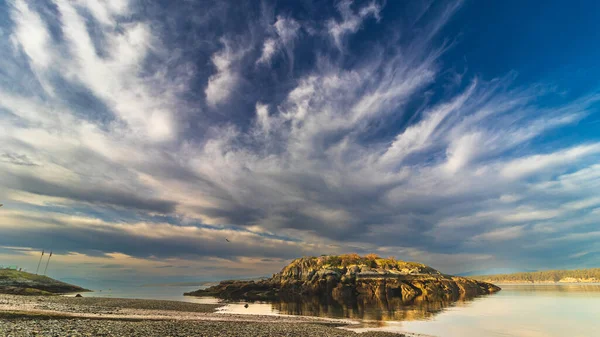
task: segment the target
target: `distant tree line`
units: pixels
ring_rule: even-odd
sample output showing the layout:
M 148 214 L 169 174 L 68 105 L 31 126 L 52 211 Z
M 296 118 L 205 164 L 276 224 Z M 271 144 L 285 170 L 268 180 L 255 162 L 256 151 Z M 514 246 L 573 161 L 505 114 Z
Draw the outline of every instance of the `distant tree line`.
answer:
M 526 272 L 510 274 L 487 275 L 477 276 L 473 276 L 472 278 L 480 280 L 486 280 L 494 282 L 500 282 L 504 281 L 515 282 L 557 282 L 563 279 L 568 278 L 580 279 L 584 280 L 589 279 L 593 279 L 600 280 L 600 268 L 594 268 L 592 269 L 562 270 L 553 270 L 530 272 Z

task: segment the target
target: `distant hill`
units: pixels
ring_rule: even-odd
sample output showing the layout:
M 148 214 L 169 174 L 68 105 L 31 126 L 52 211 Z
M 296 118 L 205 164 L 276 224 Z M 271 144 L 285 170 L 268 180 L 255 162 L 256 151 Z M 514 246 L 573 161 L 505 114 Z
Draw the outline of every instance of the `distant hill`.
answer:
M 474 279 L 487 282 L 504 283 L 577 283 L 581 282 L 590 283 L 600 282 L 600 268 L 594 268 L 592 269 L 562 270 L 550 270 L 544 271 L 526 272 L 506 274 L 471 276 Z
M 0 293 L 20 295 L 49 295 L 90 291 L 81 287 L 59 281 L 46 276 L 32 274 L 26 272 L 9 269 L 0 269 Z
M 454 275 L 467 277 L 476 276 L 491 275 L 508 274 L 532 272 L 538 271 L 534 269 L 527 269 L 507 268 L 493 268 L 489 269 L 479 270 L 468 271 L 460 273 Z

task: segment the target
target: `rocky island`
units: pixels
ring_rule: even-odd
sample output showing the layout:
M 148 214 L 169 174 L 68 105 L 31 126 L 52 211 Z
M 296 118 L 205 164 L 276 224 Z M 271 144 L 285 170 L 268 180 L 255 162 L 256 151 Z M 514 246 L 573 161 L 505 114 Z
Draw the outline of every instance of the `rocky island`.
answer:
M 27 272 L 9 269 L 0 269 L 0 293 L 4 294 L 25 295 L 50 295 L 70 293 L 81 292 L 87 292 L 87 289 L 56 280 L 46 276 L 33 274 Z
M 444 300 L 457 300 L 461 298 L 495 293 L 501 289 L 492 284 L 467 278 L 443 274 L 432 268 L 420 263 L 400 261 L 393 258 L 381 258 L 373 254 L 361 257 L 357 253 L 337 256 L 304 257 L 294 260 L 278 273 L 267 279 L 255 281 L 223 281 L 217 285 L 185 294 L 189 296 L 211 296 L 224 299 L 253 301 L 260 300 L 282 300 L 313 296 L 328 297 L 345 302 L 360 298 L 390 301 L 408 304 L 415 301 Z

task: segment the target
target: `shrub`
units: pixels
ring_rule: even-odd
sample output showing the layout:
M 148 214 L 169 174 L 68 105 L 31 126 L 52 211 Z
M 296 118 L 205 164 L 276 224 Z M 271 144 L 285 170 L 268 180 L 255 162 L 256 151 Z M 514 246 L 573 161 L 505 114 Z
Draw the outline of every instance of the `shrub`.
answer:
M 327 259 L 327 263 L 331 265 L 332 266 L 340 266 L 342 263 L 342 258 L 339 256 L 330 256 L 328 260 Z
M 345 267 L 346 267 L 353 264 L 357 264 L 360 260 L 361 259 L 359 255 L 355 253 L 351 254 L 347 254 L 340 256 L 341 258 L 341 265 Z
M 365 255 L 365 259 L 370 260 L 375 260 L 379 258 L 380 257 L 376 254 L 370 253 L 372 254 L 369 254 Z

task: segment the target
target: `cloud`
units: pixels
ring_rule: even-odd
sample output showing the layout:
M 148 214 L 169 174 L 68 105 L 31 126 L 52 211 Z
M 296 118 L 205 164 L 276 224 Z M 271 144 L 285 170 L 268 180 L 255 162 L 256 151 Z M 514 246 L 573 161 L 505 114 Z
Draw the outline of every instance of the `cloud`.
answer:
M 300 28 L 300 24 L 293 19 L 289 18 L 286 18 L 282 16 L 278 16 L 276 21 L 273 25 L 283 45 L 287 46 L 295 40 L 297 36 L 298 32 Z
M 570 209 L 581 209 L 590 208 L 595 206 L 600 205 L 600 197 L 591 197 L 593 198 L 589 198 L 578 201 L 570 202 L 565 204 L 564 207 Z
M 451 113 L 457 109 L 462 108 L 466 100 L 471 95 L 476 84 L 474 83 L 467 92 L 458 97 L 452 102 L 444 104 L 424 113 L 424 118 L 418 123 L 409 127 L 403 132 L 396 137 L 392 143 L 381 157 L 380 161 L 388 165 L 392 163 L 397 164 L 401 163 L 405 156 L 413 152 L 418 151 L 429 146 L 433 143 L 430 137 L 434 136 L 434 133 L 443 120 Z M 472 136 L 462 136 L 458 141 L 465 144 L 454 144 L 449 150 L 449 162 L 447 165 L 453 170 L 453 166 L 461 165 L 463 163 L 456 163 L 457 160 L 461 161 L 465 159 L 456 157 L 462 155 L 458 153 L 460 145 L 464 145 L 471 146 L 471 139 L 465 139 L 465 137 L 474 137 Z
M 264 40 L 262 48 L 262 53 L 260 57 L 256 62 L 258 64 L 269 64 L 274 56 L 275 56 L 280 49 L 284 49 L 286 52 L 290 62 L 291 67 L 293 68 L 294 58 L 294 42 L 296 39 L 301 26 L 297 21 L 291 18 L 287 18 L 282 16 L 278 16 L 276 22 L 270 27 L 273 32 L 268 35 L 271 36 Z
M 223 45 L 223 49 L 213 54 L 211 59 L 213 64 L 217 71 L 217 73 L 213 75 L 208 79 L 208 83 L 205 92 L 207 103 L 213 107 L 226 101 L 235 91 L 241 79 L 241 77 L 237 69 L 237 64 L 245 52 L 243 51 L 234 51 L 229 41 L 222 41 Z
M 481 234 L 477 235 L 472 238 L 473 241 L 501 241 L 512 240 L 521 237 L 524 233 L 524 226 L 515 226 L 513 227 L 504 228 Z
M 11 243 L 20 246 L 51 247 L 54 253 L 62 254 L 73 252 L 117 252 L 140 258 L 157 258 L 161 259 L 206 256 L 234 259 L 238 257 L 264 257 L 290 259 L 300 255 L 306 255 L 320 245 L 292 241 L 261 235 L 257 233 L 226 228 L 215 228 L 189 225 L 177 226 L 166 223 L 148 223 L 142 222 L 129 224 L 106 222 L 98 219 L 52 213 L 41 214 L 32 212 L 4 212 L 0 219 L 0 226 L 4 234 L 0 244 Z M 13 221 L 18 221 L 23 224 L 23 228 L 14 228 L 9 224 Z
M 30 9 L 29 5 L 24 1 L 15 1 L 12 13 L 12 16 L 16 24 L 16 28 L 13 36 L 13 43 L 20 45 L 31 61 L 32 65 L 40 70 L 44 70 L 49 66 L 52 61 L 52 54 L 50 46 L 52 42 L 47 27 L 38 14 Z
M 501 172 L 502 176 L 513 179 L 527 176 L 540 171 L 552 169 L 558 166 L 563 166 L 567 164 L 590 155 L 591 154 L 595 154 L 600 152 L 600 144 L 592 144 L 588 145 L 582 145 L 548 154 L 538 155 L 534 155 L 527 157 L 516 159 L 504 165 Z
M 50 196 L 64 198 L 79 202 L 97 203 L 130 209 L 134 209 L 162 213 L 171 213 L 175 211 L 176 203 L 170 201 L 151 198 L 138 195 L 134 193 L 122 190 L 97 187 L 93 188 L 87 188 L 84 186 L 65 186 L 49 182 L 30 176 L 15 176 L 14 179 L 14 187 L 22 191 L 40 195 Z
M 87 29 L 85 20 L 79 9 L 64 1 L 56 1 L 60 17 L 62 30 L 64 34 L 64 46 L 70 55 L 70 59 L 62 59 L 59 65 L 64 69 L 67 80 L 79 82 L 88 88 L 111 109 L 117 118 L 126 123 L 132 135 L 152 141 L 166 141 L 173 138 L 176 128 L 175 117 L 172 111 L 173 107 L 169 102 L 177 90 L 175 84 L 160 76 L 160 71 L 155 73 L 156 77 L 148 76 L 140 76 L 140 66 L 149 55 L 160 56 L 161 47 L 157 41 L 152 39 L 148 25 L 142 22 L 122 24 L 116 30 L 118 14 L 126 10 L 106 2 L 104 12 L 100 16 L 105 20 L 110 20 L 112 24 L 99 27 L 104 43 L 100 45 L 93 40 Z M 92 12 L 98 16 L 98 5 L 92 5 Z M 100 51 L 104 57 L 99 56 Z
M 113 1 L 95 2 L 58 0 L 36 3 L 17 1 L 7 6 L 10 23 L 2 23 L 0 58 L 0 196 L 3 200 L 1 244 L 40 248 L 52 240 L 71 260 L 125 253 L 128 263 L 95 260 L 99 265 L 121 264 L 130 269 L 208 259 L 248 260 L 267 269 L 298 255 L 373 251 L 414 259 L 455 270 L 472 270 L 470 263 L 501 263 L 515 257 L 533 265 L 568 264 L 566 258 L 547 259 L 552 249 L 571 255 L 599 249 L 592 243 L 600 184 L 599 145 L 593 137 L 570 137 L 596 115 L 599 97 L 596 90 L 579 96 L 558 94 L 554 83 L 528 82 L 511 73 L 492 79 L 465 71 L 461 82 L 449 75 L 448 50 L 461 47 L 443 29 L 462 2 L 434 3 L 417 13 L 400 11 L 397 20 L 388 20 L 386 8 L 395 4 L 377 2 L 298 5 L 259 6 L 249 1 L 246 6 L 208 5 L 204 15 L 192 15 L 194 5 L 168 6 Z M 582 243 L 575 250 L 563 236 Z M 584 254 L 579 257 L 588 264 L 595 254 Z M 361 51 L 350 48 L 361 37 Z M 257 261 L 264 258 L 275 260 L 264 265 Z M 225 246 L 224 237 L 237 243 Z M 358 34 L 364 28 L 370 39 Z M 218 262 L 203 267 L 218 268 Z
M 114 22 L 114 18 L 117 16 L 121 16 L 127 14 L 129 9 L 130 4 L 128 0 L 113 0 L 97 2 L 91 1 L 80 0 L 76 1 L 77 5 L 84 7 L 92 14 L 94 18 L 104 25 L 111 26 Z
M 256 107 L 256 111 L 257 121 L 260 127 L 267 134 L 270 130 L 271 126 L 269 118 L 269 107 L 266 105 L 257 102 Z
M 13 164 L 15 165 L 28 166 L 36 166 L 36 165 L 28 156 L 23 154 L 9 153 L 3 153 L 1 154 L 0 155 L 0 161 Z
M 343 40 L 346 35 L 356 33 L 361 26 L 364 20 L 370 17 L 374 17 L 378 22 L 380 19 L 380 15 L 381 7 L 376 2 L 372 2 L 354 12 L 351 7 L 353 3 L 351 0 L 345 0 L 339 2 L 337 7 L 342 18 L 342 20 L 338 21 L 333 19 L 328 22 L 328 31 L 335 43 L 335 44 L 340 50 L 343 49 Z
M 262 53 L 260 57 L 256 62 L 259 64 L 266 63 L 270 63 L 271 60 L 277 51 L 277 41 L 273 39 L 269 38 L 269 39 L 265 40 L 262 50 Z

